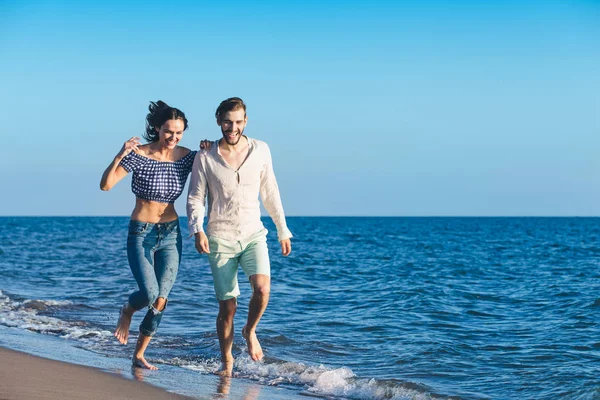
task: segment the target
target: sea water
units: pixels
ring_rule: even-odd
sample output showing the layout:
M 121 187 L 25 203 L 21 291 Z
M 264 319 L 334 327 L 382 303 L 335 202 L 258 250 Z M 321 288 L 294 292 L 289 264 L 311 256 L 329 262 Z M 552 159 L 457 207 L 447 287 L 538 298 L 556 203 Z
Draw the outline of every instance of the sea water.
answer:
M 251 291 L 245 275 L 240 270 L 240 295 L 236 323 L 234 380 L 266 389 L 255 398 L 311 396 L 333 399 L 551 399 L 555 398 L 600 399 L 600 218 L 348 218 L 290 217 L 287 222 L 294 236 L 292 255 L 281 257 L 273 223 L 265 217 L 272 268 L 272 291 L 269 305 L 257 332 L 265 353 L 264 362 L 254 362 L 245 354 L 246 347 L 241 335 Z M 143 313 L 134 315 L 130 343 L 122 347 L 112 335 L 119 309 L 136 286 L 126 260 L 127 217 L 1 217 L 0 226 L 0 344 L 26 350 L 42 339 L 84 351 L 127 368 Z M 207 258 L 196 253 L 192 239 L 185 239 L 182 264 L 159 330 L 146 355 L 172 378 L 179 373 L 186 379 L 161 382 L 170 390 L 203 398 L 206 387 L 194 389 L 194 376 L 208 377 L 219 368 L 219 347 L 214 325 L 218 308 Z M 64 350 L 47 350 L 45 356 L 69 361 Z M 151 374 L 150 382 L 161 385 L 160 371 Z M 182 232 L 187 237 L 186 218 L 181 218 Z M 14 340 L 15 332 L 23 332 L 22 339 Z

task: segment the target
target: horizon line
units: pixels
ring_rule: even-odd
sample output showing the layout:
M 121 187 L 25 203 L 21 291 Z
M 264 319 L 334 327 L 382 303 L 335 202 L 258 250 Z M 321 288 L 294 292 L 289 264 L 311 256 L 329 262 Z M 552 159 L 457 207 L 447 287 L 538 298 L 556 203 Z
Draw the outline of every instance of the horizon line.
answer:
M 599 218 L 600 215 L 289 215 L 284 218 Z M 0 218 L 18 217 L 19 218 L 34 218 L 38 217 L 49 218 L 122 218 L 129 217 L 129 215 L 0 215 Z M 269 218 L 269 215 L 261 215 L 261 218 Z M 187 218 L 187 216 L 179 216 L 179 218 Z

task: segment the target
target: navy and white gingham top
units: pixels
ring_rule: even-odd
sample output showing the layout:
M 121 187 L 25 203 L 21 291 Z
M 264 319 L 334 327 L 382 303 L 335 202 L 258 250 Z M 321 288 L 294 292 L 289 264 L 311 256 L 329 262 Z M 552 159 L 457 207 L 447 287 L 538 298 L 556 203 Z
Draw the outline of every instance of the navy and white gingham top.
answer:
M 196 151 L 191 151 L 184 157 L 174 162 L 158 161 L 138 154 L 132 151 L 123 158 L 119 164 L 128 172 L 133 172 L 132 183 L 132 192 L 139 198 L 145 200 L 163 203 L 173 203 L 181 194 L 183 190 L 188 176 L 191 171 Z

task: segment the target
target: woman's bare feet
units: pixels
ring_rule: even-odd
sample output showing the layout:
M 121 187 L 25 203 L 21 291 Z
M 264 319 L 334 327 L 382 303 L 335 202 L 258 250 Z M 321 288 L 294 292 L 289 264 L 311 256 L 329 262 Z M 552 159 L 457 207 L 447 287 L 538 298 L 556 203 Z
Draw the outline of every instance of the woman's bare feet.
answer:
M 126 344 L 128 339 L 130 326 L 132 317 L 134 311 L 127 302 L 121 309 L 117 326 L 114 336 L 118 339 L 121 344 Z
M 258 361 L 262 359 L 264 355 L 263 354 L 262 348 L 259 342 L 256 334 L 254 330 L 250 332 L 245 325 L 242 331 L 242 335 L 246 340 L 248 348 L 248 352 L 250 356 L 254 361 Z
M 233 356 L 230 354 L 226 356 L 222 356 L 222 364 L 220 370 L 215 373 L 218 375 L 224 377 L 231 377 L 233 368 L 234 360 Z
M 134 356 L 132 360 L 132 363 L 133 367 L 143 368 L 146 369 L 153 370 L 157 370 L 159 369 L 155 366 L 147 362 L 143 356 L 139 357 Z

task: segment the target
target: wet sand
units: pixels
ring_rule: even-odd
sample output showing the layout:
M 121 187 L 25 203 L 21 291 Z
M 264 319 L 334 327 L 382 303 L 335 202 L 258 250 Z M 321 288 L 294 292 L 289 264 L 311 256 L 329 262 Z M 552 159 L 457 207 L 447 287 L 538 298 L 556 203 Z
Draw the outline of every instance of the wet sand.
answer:
M 28 354 L 0 347 L 0 400 L 88 400 L 104 399 L 109 400 L 124 399 L 134 399 L 155 400 L 162 399 L 191 399 L 187 397 L 174 394 L 148 384 L 128 379 L 89 367 L 71 364 L 42 358 Z

